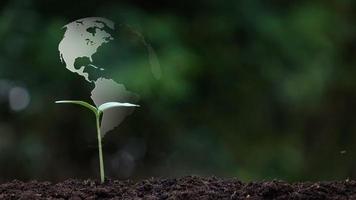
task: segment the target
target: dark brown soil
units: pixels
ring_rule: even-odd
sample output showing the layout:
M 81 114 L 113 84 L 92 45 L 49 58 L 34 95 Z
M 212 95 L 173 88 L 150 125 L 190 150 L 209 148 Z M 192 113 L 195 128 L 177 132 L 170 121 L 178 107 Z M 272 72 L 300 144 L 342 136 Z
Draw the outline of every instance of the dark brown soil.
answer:
M 243 183 L 235 179 L 222 179 L 213 177 L 207 178 L 191 176 L 177 179 L 152 179 L 136 182 L 110 180 L 103 184 L 90 180 L 69 180 L 55 184 L 48 182 L 41 182 L 33 181 L 25 183 L 20 181 L 16 181 L 0 184 L 0 199 L 24 199 L 28 200 L 35 199 L 70 199 L 74 200 L 85 199 L 114 199 L 137 200 L 141 199 L 154 200 L 168 199 L 173 200 L 178 199 L 182 200 L 219 199 L 248 199 L 252 200 L 269 199 L 339 199 L 356 199 L 356 181 L 321 182 L 315 183 L 297 183 L 291 184 L 281 181 L 259 182 Z

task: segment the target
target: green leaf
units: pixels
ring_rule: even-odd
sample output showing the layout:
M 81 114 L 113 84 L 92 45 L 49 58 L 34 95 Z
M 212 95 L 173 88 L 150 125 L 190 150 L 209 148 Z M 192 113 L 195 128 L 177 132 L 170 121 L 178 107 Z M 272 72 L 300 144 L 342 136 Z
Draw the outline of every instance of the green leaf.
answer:
M 105 110 L 116 107 L 140 107 L 139 105 L 128 103 L 112 102 L 109 102 L 105 103 L 99 106 L 98 109 L 101 113 L 102 112 Z
M 80 105 L 89 109 L 95 113 L 97 116 L 98 112 L 97 108 L 88 103 L 83 101 L 69 100 L 63 100 L 61 101 L 57 101 L 54 103 L 61 104 L 75 104 Z

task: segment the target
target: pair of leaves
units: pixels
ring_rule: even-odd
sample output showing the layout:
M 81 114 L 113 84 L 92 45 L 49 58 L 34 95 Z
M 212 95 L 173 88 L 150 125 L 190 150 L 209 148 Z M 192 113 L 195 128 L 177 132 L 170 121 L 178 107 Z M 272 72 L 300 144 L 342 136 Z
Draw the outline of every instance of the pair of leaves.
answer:
M 103 104 L 98 107 L 96 107 L 88 103 L 83 101 L 69 100 L 64 100 L 60 101 L 56 101 L 55 103 L 59 103 L 59 104 L 63 103 L 64 104 L 75 104 L 83 106 L 89 109 L 94 112 L 97 116 L 104 112 L 106 110 L 117 107 L 139 107 L 139 105 L 128 103 L 112 102 L 108 102 Z

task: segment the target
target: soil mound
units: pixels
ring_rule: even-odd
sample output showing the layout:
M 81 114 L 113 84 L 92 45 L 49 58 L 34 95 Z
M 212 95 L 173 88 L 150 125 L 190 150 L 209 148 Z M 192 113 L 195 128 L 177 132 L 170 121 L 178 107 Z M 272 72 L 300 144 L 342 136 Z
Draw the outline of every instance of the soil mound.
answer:
M 15 180 L 11 182 L 0 184 L 0 199 L 24 199 L 28 200 L 35 199 L 44 199 L 48 200 L 57 199 L 69 199 L 73 200 L 88 199 L 110 199 L 137 200 L 141 199 L 154 200 L 213 200 L 220 199 L 229 200 L 238 199 L 261 200 L 274 199 L 272 200 L 299 199 L 342 199 L 356 199 L 356 181 L 349 181 L 320 182 L 314 183 L 310 182 L 296 183 L 289 183 L 281 181 L 267 181 L 244 183 L 236 179 L 224 179 L 213 177 L 205 177 L 190 176 L 186 177 L 173 179 L 164 179 L 154 178 L 137 182 L 128 181 L 108 180 L 103 184 L 92 180 L 75 180 L 71 179 L 60 183 L 40 182 L 35 181 L 25 182 Z

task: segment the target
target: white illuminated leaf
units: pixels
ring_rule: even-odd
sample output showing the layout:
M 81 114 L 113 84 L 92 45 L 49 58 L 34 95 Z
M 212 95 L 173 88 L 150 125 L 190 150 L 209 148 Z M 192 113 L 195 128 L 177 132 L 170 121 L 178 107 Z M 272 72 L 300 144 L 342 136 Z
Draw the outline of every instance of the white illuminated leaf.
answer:
M 98 110 L 95 108 L 97 107 L 95 107 L 90 104 L 83 101 L 69 100 L 64 100 L 60 101 L 56 101 L 55 103 L 60 104 L 75 104 L 83 106 L 91 110 L 96 114 L 98 113 Z
M 105 103 L 99 106 L 98 109 L 99 111 L 103 112 L 105 110 L 116 107 L 139 107 L 139 105 L 128 103 L 112 102 L 107 102 L 109 103 Z

